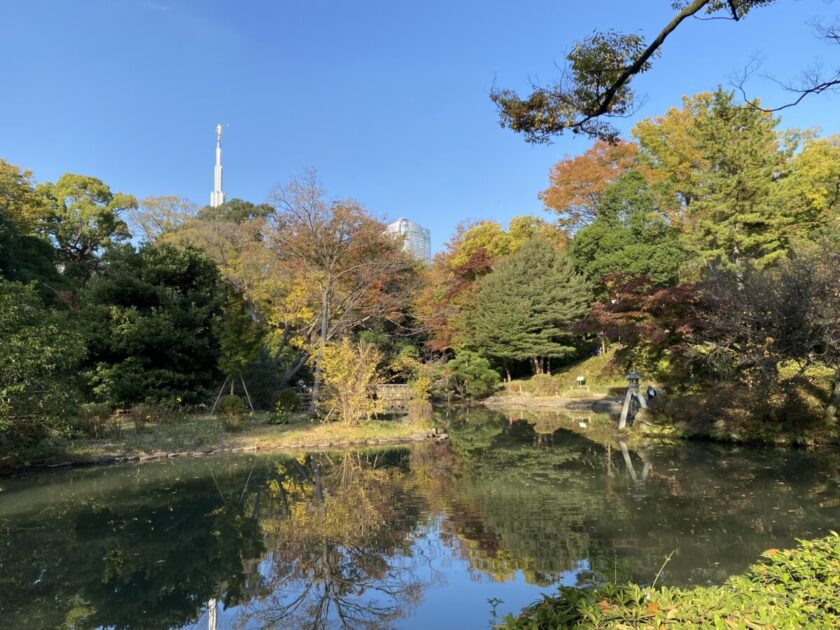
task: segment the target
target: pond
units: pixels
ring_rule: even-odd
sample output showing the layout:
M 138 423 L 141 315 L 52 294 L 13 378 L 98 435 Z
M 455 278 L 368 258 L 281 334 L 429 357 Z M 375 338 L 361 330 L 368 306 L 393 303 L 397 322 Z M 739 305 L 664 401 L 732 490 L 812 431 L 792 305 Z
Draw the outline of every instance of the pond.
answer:
M 560 584 L 590 584 L 613 579 L 650 583 L 671 552 L 658 582 L 673 585 L 715 584 L 745 569 L 766 548 L 792 546 L 797 538 L 821 537 L 840 522 L 840 454 L 836 451 L 765 450 L 694 443 L 637 447 L 595 438 L 604 419 L 502 414 L 476 410 L 447 418 L 451 442 L 372 451 L 179 459 L 139 465 L 45 473 L 0 481 L 0 615 L 6 628 L 162 628 L 173 627 L 220 628 L 488 628 L 496 614 L 514 612 Z

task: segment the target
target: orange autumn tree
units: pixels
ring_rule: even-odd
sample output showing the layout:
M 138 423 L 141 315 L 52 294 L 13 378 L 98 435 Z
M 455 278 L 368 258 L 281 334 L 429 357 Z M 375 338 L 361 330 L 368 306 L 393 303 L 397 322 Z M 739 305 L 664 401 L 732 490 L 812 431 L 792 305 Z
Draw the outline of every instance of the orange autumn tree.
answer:
M 571 234 L 594 219 L 604 191 L 624 173 L 637 164 L 638 148 L 634 143 L 620 141 L 615 143 L 598 140 L 582 155 L 574 157 L 566 157 L 554 165 L 549 174 L 549 187 L 538 195 L 547 210 L 557 213 L 558 217 L 557 224 Z
M 338 340 L 377 319 L 400 319 L 417 284 L 418 264 L 402 252 L 398 242 L 385 232 L 384 224 L 374 219 L 360 205 L 350 200 L 328 202 L 314 172 L 310 172 L 272 193 L 272 204 L 275 208 L 266 237 L 270 248 L 282 268 L 293 270 L 289 274 L 306 281 L 298 286 L 307 305 L 308 318 L 297 327 L 296 333 L 299 346 L 306 355 L 314 357 L 315 377 L 313 392 L 313 403 L 317 402 L 321 381 L 322 359 L 327 342 Z

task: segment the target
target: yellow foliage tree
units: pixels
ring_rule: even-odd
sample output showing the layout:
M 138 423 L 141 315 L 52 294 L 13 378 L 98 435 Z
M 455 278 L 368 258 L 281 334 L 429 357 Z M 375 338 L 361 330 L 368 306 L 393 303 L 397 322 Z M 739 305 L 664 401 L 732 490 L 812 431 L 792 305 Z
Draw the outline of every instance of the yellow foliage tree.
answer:
M 381 402 L 374 398 L 374 389 L 377 383 L 377 368 L 382 359 L 382 355 L 374 343 L 365 341 L 353 342 L 346 338 L 338 343 L 329 343 L 325 345 L 321 359 L 323 390 L 319 405 L 329 420 L 337 415 L 344 424 L 358 424 L 369 419 L 381 410 Z

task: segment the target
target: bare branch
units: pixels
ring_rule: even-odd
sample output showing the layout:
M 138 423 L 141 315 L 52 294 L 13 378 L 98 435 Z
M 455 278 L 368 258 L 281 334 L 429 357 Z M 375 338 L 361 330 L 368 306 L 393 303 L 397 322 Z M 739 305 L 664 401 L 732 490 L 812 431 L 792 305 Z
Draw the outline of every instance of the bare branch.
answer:
M 739 80 L 731 82 L 741 95 L 747 105 L 766 113 L 778 112 L 795 106 L 802 102 L 807 96 L 820 94 L 829 91 L 840 91 L 840 67 L 833 69 L 830 74 L 824 75 L 819 65 L 815 65 L 802 71 L 797 84 L 793 84 L 779 80 L 769 75 L 761 75 L 766 79 L 771 81 L 796 97 L 792 101 L 773 107 L 765 107 L 760 105 L 757 98 L 750 98 L 747 93 L 746 84 L 749 77 L 757 70 L 760 65 L 753 62 L 746 67 Z M 840 22 L 828 26 L 820 23 L 813 25 L 819 37 L 832 45 L 840 45 Z

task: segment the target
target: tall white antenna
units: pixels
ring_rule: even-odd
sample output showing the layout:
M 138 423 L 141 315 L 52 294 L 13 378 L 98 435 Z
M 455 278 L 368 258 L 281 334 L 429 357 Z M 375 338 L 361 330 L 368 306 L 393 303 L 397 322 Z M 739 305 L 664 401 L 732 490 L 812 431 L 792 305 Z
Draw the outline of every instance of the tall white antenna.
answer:
M 223 182 L 221 158 L 221 145 L 222 125 L 220 122 L 216 127 L 217 138 L 216 151 L 216 160 L 214 170 L 214 189 L 210 197 L 210 206 L 214 208 L 224 204 L 226 200 L 226 196 L 223 190 Z

